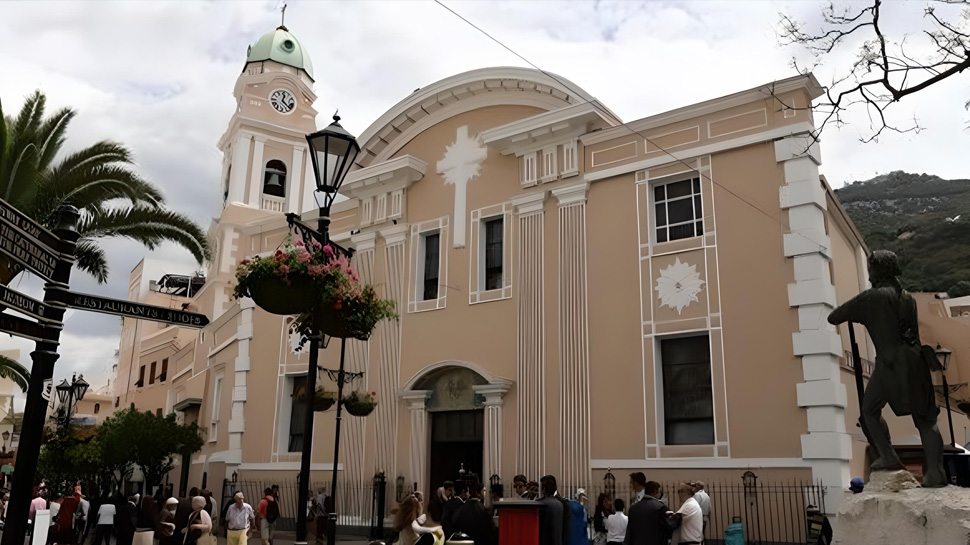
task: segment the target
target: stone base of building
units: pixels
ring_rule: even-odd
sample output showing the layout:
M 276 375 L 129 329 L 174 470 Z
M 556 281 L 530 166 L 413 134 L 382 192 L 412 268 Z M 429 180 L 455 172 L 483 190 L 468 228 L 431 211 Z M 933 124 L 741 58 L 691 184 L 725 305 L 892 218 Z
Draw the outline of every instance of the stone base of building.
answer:
M 921 488 L 908 471 L 873 471 L 863 493 L 845 498 L 838 512 L 838 524 L 833 543 L 849 545 L 883 545 L 887 543 L 905 543 L 911 545 L 933 545 L 942 544 L 965 545 L 970 544 L 970 489 L 951 486 L 943 488 Z

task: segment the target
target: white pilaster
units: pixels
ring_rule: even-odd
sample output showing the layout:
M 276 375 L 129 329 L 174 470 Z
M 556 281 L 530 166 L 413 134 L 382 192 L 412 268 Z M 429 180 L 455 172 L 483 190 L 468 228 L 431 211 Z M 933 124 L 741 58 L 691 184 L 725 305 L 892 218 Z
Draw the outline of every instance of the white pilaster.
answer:
M 250 350 L 254 334 L 253 319 L 255 304 L 251 298 L 241 298 L 239 304 L 241 309 L 237 331 L 237 342 L 238 350 L 234 368 L 233 386 L 231 401 L 231 413 L 228 425 L 230 450 L 242 448 L 242 437 L 245 430 L 245 418 L 244 413 L 247 396 L 248 373 L 251 367 Z
M 586 266 L 586 205 L 589 183 L 583 182 L 551 191 L 558 201 L 559 262 L 558 267 L 559 275 L 558 298 L 560 381 L 560 432 L 561 486 L 568 491 L 590 483 L 590 392 Z
M 489 482 L 490 477 L 495 474 L 501 475 L 502 467 L 502 409 L 504 396 L 510 388 L 511 384 L 506 382 L 472 386 L 474 392 L 485 397 L 483 441 L 483 470 L 481 478 L 485 482 Z
M 255 142 L 253 150 L 252 169 L 250 175 L 249 192 L 247 202 L 249 206 L 259 209 L 261 205 L 262 184 L 264 173 L 263 155 L 266 138 L 257 135 L 253 137 Z
M 378 366 L 378 381 L 375 389 L 378 393 L 379 400 L 393 400 L 400 383 L 400 366 L 401 320 L 384 320 L 378 326 L 378 336 L 380 344 L 380 360 Z M 385 272 L 384 297 L 394 302 L 397 313 L 403 314 L 404 302 L 404 281 L 405 245 L 407 226 L 402 224 L 379 231 L 385 242 L 384 256 Z M 376 432 L 375 473 L 383 471 L 391 483 L 397 477 L 397 443 L 398 407 L 396 403 L 379 403 L 375 411 Z
M 288 186 L 286 190 L 286 211 L 289 213 L 300 213 L 300 200 L 303 187 L 302 183 L 303 165 L 303 157 L 304 147 L 299 145 L 294 145 L 290 170 L 288 178 Z
M 801 436 L 802 458 L 812 465 L 814 478 L 821 480 L 826 489 L 826 510 L 831 514 L 836 512 L 841 502 L 842 491 L 849 479 L 849 463 L 851 459 L 851 437 L 846 433 L 844 409 L 846 402 L 846 390 L 840 379 L 839 362 L 842 346 L 838 331 L 825 320 L 836 304 L 834 287 L 830 272 L 831 243 L 825 232 L 826 194 L 818 173 L 819 158 L 818 147 L 804 136 L 793 136 L 775 142 L 776 160 L 783 165 L 784 183 L 778 192 L 781 206 L 787 213 L 790 232 L 784 235 L 784 253 L 794 261 L 794 283 L 788 285 L 789 304 L 798 310 L 799 330 L 793 333 L 793 354 L 802 358 L 803 382 L 797 385 L 797 404 L 806 410 L 808 433 Z
M 545 471 L 546 418 L 545 413 L 545 351 L 544 276 L 543 258 L 544 252 L 544 201 L 547 193 L 543 191 L 514 198 L 512 202 L 516 212 L 517 237 L 516 244 L 518 251 L 516 283 L 519 287 L 518 307 L 517 392 L 518 412 L 517 417 L 516 472 L 528 475 L 542 475 Z
M 399 397 L 406 403 L 410 416 L 410 482 L 417 483 L 418 489 L 424 489 L 428 484 L 426 478 L 426 470 L 428 465 L 427 450 L 429 441 L 427 429 L 427 413 L 426 404 L 431 392 L 427 390 L 401 392 Z
M 300 210 L 301 214 L 310 210 L 318 210 L 318 205 L 314 197 L 314 193 L 316 189 L 316 179 L 313 168 L 312 159 L 312 151 L 308 151 L 308 156 L 305 162 L 304 180 Z
M 245 198 L 245 189 L 252 136 L 247 133 L 239 133 L 233 145 L 229 189 L 229 194 L 227 198 L 227 202 L 243 202 Z

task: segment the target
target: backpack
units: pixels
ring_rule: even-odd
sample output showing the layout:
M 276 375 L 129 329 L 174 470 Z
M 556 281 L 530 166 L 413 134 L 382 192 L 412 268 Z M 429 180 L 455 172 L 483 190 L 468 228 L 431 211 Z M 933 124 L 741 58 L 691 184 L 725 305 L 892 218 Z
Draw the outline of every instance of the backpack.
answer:
M 275 522 L 279 518 L 280 514 L 278 503 L 274 500 L 267 500 L 266 516 L 266 520 L 271 523 Z

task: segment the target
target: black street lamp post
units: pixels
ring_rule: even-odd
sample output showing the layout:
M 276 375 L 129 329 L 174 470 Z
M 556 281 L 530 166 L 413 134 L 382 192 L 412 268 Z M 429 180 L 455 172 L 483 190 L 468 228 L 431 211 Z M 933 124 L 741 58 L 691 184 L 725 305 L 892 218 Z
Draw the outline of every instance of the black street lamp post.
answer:
M 340 117 L 335 114 L 332 123 L 325 129 L 306 136 L 312 162 L 317 190 L 314 194 L 319 208 L 319 213 L 316 233 L 307 233 L 323 244 L 329 244 L 330 209 L 347 174 L 355 161 L 360 149 L 356 139 L 339 124 Z M 323 335 L 316 329 L 310 340 L 310 350 L 307 383 L 307 403 L 300 475 L 300 486 L 298 492 L 296 544 L 305 544 L 307 540 L 306 517 L 304 513 L 308 503 L 310 482 L 310 462 L 311 458 L 314 409 L 312 399 L 315 394 L 320 345 Z M 344 351 L 346 340 L 342 338 L 338 385 L 338 395 L 335 433 L 331 500 L 334 504 L 334 513 L 328 514 L 328 544 L 333 545 L 335 541 L 336 521 L 336 488 L 342 403 L 341 399 L 344 380 Z M 289 224 L 299 224 L 295 216 L 288 215 Z M 322 201 L 317 194 L 322 194 Z
M 61 417 L 61 425 L 69 425 L 71 417 L 76 408 L 78 402 L 82 400 L 90 385 L 83 379 L 83 375 L 78 376 L 75 374 L 69 384 L 65 378 L 55 389 L 64 414 Z
M 942 383 L 945 400 L 945 405 L 947 412 L 950 436 L 951 438 L 951 447 L 955 447 L 955 441 L 952 418 L 952 413 L 950 409 L 949 388 L 946 375 L 946 372 L 952 352 L 950 349 L 942 348 L 938 342 L 935 351 L 941 366 Z

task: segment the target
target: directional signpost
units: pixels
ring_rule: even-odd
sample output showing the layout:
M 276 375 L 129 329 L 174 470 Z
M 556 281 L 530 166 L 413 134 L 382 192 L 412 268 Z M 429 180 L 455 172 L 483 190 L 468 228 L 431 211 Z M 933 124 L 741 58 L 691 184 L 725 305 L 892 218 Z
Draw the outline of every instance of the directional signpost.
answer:
M 68 291 L 68 284 L 78 237 L 76 227 L 79 216 L 77 209 L 69 204 L 59 207 L 56 214 L 57 227 L 52 232 L 4 201 L 0 199 L 0 254 L 13 260 L 16 265 L 46 280 L 44 301 L 39 301 L 0 284 L 0 332 L 36 341 L 36 349 L 31 353 L 32 365 L 18 453 L 17 477 L 13 484 L 1 545 L 23 545 L 25 536 L 37 460 L 40 450 L 41 436 L 49 400 L 54 364 L 59 356 L 57 349 L 65 310 L 71 308 L 167 323 L 183 327 L 202 328 L 209 323 L 208 318 L 201 314 Z M 22 314 L 28 318 L 11 315 L 8 310 Z

